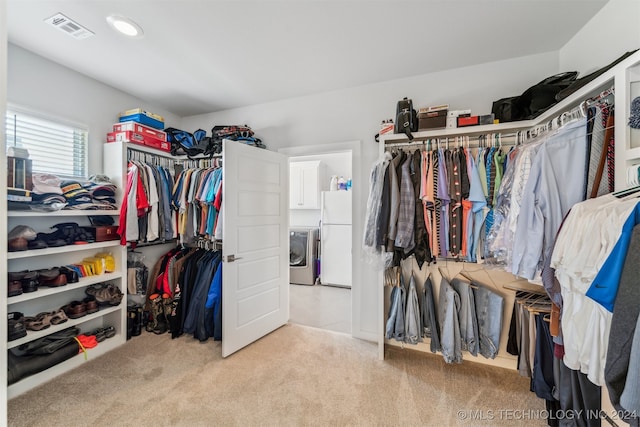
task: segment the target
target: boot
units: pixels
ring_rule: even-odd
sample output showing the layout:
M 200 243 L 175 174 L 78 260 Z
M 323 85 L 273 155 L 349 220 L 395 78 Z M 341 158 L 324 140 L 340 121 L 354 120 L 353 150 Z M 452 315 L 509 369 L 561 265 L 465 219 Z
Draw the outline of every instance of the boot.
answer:
M 171 331 L 171 325 L 174 314 L 173 309 L 173 301 L 170 295 L 165 292 L 162 297 L 163 313 L 165 318 L 168 331 Z
M 158 294 L 153 294 L 157 297 L 152 301 L 152 306 L 153 324 L 154 322 L 153 331 L 156 334 L 164 334 L 167 330 L 167 324 L 165 315 L 164 310 L 163 298 Z
M 159 315 L 162 310 L 160 294 L 152 294 L 149 298 L 150 312 L 150 316 L 148 321 L 146 325 L 146 332 L 153 332 L 159 328 Z

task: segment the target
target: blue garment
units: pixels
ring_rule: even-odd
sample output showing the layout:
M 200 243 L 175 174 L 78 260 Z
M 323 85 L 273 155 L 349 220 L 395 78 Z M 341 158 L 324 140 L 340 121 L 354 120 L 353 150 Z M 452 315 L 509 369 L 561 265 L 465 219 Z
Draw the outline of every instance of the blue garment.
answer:
M 438 309 L 441 328 L 441 344 L 443 357 L 446 363 L 462 363 L 462 358 L 460 334 L 460 326 L 458 317 L 458 313 L 460 309 L 460 298 L 458 294 L 445 278 L 442 277 L 440 288 Z
M 515 233 L 511 271 L 516 275 L 529 279 L 533 278 L 538 268 L 546 257 L 551 256 L 556 235 L 564 217 L 572 206 L 583 199 L 584 178 L 584 167 L 586 158 L 584 146 L 587 142 L 586 135 L 586 119 L 581 119 L 566 126 L 547 138 L 546 142 L 542 143 L 532 162 L 530 173 L 525 186 Z
M 214 274 L 214 276 L 208 291 L 207 300 L 205 304 L 206 316 L 206 323 L 208 334 L 214 338 L 214 340 L 222 340 L 222 320 L 221 316 L 222 308 L 221 309 L 222 301 L 222 262 L 218 262 L 218 265 Z
M 424 284 L 422 297 L 421 312 L 422 336 L 426 338 L 430 338 L 430 350 L 434 353 L 441 350 L 440 337 L 440 327 L 437 320 L 437 314 L 435 310 L 435 305 L 433 291 L 433 286 L 430 275 L 426 280 Z
M 387 339 L 392 339 L 394 336 L 394 329 L 399 306 L 400 304 L 400 297 L 399 293 L 400 291 L 398 287 L 394 286 L 391 291 L 390 298 L 390 306 L 386 324 L 385 335 Z
M 451 280 L 451 285 L 459 295 L 460 303 L 458 314 L 460 336 L 461 350 L 467 351 L 476 357 L 479 351 L 478 328 L 474 295 L 469 283 L 459 279 L 455 278 Z
M 479 346 L 480 354 L 487 358 L 492 359 L 496 357 L 499 349 L 503 315 L 504 301 L 503 297 L 484 286 L 475 284 L 477 286 L 473 289 L 478 326 Z
M 481 180 L 476 161 L 472 158 L 471 162 L 470 181 L 470 186 L 469 199 L 472 203 L 471 213 L 467 225 L 467 260 L 470 262 L 477 262 L 477 247 L 484 216 L 483 210 L 486 206 L 486 199 L 482 187 Z
M 420 326 L 420 311 L 415 283 L 415 279 L 412 273 L 410 280 L 407 296 L 406 310 L 405 315 L 405 342 L 409 344 L 416 344 L 422 341 Z
M 610 312 L 613 312 L 614 304 L 617 293 L 621 275 L 633 231 L 634 226 L 640 224 L 640 202 L 631 213 L 623 225 L 621 234 L 612 251 L 598 272 L 586 294 L 589 297 L 600 304 Z

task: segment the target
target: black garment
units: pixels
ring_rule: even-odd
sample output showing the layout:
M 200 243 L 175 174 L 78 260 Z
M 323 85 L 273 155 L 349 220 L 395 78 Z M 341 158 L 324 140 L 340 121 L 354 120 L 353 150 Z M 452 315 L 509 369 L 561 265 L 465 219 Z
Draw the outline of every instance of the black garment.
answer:
M 601 412 L 601 387 L 597 386 L 590 381 L 584 373 L 567 368 L 561 360 L 556 359 L 557 367 L 559 374 L 559 380 L 557 385 L 559 396 L 560 405 L 565 414 L 571 413 L 573 418 L 569 419 L 565 418 L 560 420 L 560 426 L 576 426 L 601 427 L 601 420 L 593 415 Z
M 422 160 L 420 150 L 416 150 L 413 154 L 411 169 L 411 176 L 416 200 L 415 201 L 414 234 L 415 247 L 409 254 L 413 253 L 420 270 L 425 262 L 430 262 L 432 258 L 428 241 L 428 235 L 424 220 L 423 202 L 420 198 L 421 177 L 427 171 L 422 171 Z
M 620 405 L 620 398 L 625 386 L 627 375 L 638 375 L 638 372 L 628 372 L 632 344 L 638 317 L 640 313 L 640 287 L 638 281 L 640 274 L 640 225 L 636 225 L 633 230 L 629 246 L 623 267 L 613 311 L 605 368 L 605 381 L 612 404 L 618 410 L 624 410 Z
M 543 315 L 537 313 L 536 317 L 536 341 L 535 354 L 533 364 L 533 372 L 531 381 L 532 389 L 538 397 L 550 401 L 555 400 L 552 393 L 555 386 L 553 371 L 553 352 L 554 344 L 549 329 L 549 324 L 543 320 Z
M 185 333 L 192 333 L 194 337 L 202 341 L 206 341 L 209 337 L 205 323 L 205 305 L 209 288 L 211 284 L 216 267 L 221 257 L 221 251 L 207 253 L 197 263 L 198 272 L 195 281 L 191 299 L 187 311 L 183 328 Z
M 208 253 L 204 250 L 200 250 L 195 252 L 185 264 L 182 280 L 179 282 L 181 290 L 181 296 L 179 300 L 178 305 L 176 308 L 176 312 L 180 312 L 180 321 L 178 330 L 176 334 L 179 336 L 184 333 L 184 326 L 192 296 L 198 272 L 198 261 Z
M 375 240 L 376 248 L 378 248 L 386 246 L 388 235 L 387 236 L 390 214 L 390 183 L 389 168 L 388 164 L 386 169 L 385 169 L 383 185 L 380 210 L 378 214 L 376 234 Z
M 507 346 L 507 352 L 512 355 L 519 356 L 519 349 L 517 337 L 517 333 L 516 316 L 517 318 L 516 305 L 518 303 L 514 303 L 510 324 Z

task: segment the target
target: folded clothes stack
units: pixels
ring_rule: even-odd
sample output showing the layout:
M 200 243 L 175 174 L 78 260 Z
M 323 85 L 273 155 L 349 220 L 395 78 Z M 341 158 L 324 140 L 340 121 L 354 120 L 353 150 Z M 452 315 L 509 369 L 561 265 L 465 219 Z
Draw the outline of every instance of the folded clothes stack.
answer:
M 83 188 L 88 191 L 94 203 L 100 206 L 100 209 L 115 209 L 117 208 L 115 199 L 116 187 L 106 175 L 92 175 L 86 183 L 83 184 Z
M 10 209 L 30 209 L 42 211 L 56 211 L 62 209 L 87 210 L 117 210 L 115 195 L 117 186 L 105 175 L 93 175 L 86 181 L 70 179 L 62 179 L 52 174 L 33 174 L 33 188 L 28 199 L 11 204 Z

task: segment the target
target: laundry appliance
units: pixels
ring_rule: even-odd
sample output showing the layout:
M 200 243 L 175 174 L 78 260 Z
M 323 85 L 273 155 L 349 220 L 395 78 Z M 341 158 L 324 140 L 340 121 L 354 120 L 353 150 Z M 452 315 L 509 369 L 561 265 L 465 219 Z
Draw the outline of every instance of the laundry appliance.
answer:
M 352 191 L 324 191 L 321 195 L 321 206 L 320 261 L 321 267 L 320 280 L 323 285 L 351 288 L 352 282 Z
M 290 283 L 304 285 L 314 285 L 316 278 L 316 266 L 317 254 L 318 228 L 290 228 Z

